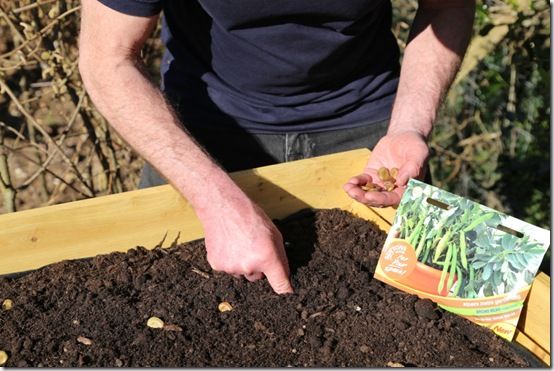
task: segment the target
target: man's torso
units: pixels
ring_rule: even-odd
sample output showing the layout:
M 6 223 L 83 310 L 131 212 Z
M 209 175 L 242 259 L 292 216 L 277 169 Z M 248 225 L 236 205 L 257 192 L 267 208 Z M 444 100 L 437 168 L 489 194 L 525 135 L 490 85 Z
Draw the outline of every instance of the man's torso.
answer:
M 398 81 L 398 48 L 391 30 L 391 6 L 389 0 L 280 0 L 211 0 L 185 1 L 127 0 L 126 7 L 146 5 L 165 10 L 162 37 L 167 48 L 161 67 L 164 90 L 177 99 L 184 122 L 190 125 L 229 125 L 253 132 L 323 131 L 386 119 L 389 115 Z M 117 5 L 122 0 L 101 0 L 118 11 Z

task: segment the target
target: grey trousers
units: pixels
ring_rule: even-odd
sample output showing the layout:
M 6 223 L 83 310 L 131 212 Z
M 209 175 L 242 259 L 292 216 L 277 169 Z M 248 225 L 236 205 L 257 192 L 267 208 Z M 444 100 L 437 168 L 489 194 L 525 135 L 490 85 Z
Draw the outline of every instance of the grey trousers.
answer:
M 226 171 L 230 172 L 318 156 L 360 148 L 373 148 L 381 137 L 385 135 L 388 124 L 388 120 L 369 124 L 361 127 L 316 133 L 250 134 L 243 131 L 192 127 L 188 128 L 189 132 Z M 150 165 L 146 164 L 142 171 L 139 188 L 145 188 L 168 183 L 165 179 Z

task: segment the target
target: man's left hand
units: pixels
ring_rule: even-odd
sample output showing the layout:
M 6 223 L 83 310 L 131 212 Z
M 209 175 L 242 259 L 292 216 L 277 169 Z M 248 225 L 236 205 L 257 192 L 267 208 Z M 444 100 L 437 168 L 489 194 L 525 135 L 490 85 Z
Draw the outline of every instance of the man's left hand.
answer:
M 376 207 L 382 207 L 398 205 L 407 183 L 410 178 L 423 178 L 429 151 L 424 135 L 416 130 L 406 130 L 386 134 L 377 144 L 374 149 L 363 174 L 352 177 L 343 187 L 350 197 L 366 205 Z M 364 191 L 361 187 L 371 183 L 383 186 L 382 182 L 377 175 L 377 170 L 382 167 L 391 168 L 398 167 L 398 174 L 396 178 L 395 187 L 392 191 Z

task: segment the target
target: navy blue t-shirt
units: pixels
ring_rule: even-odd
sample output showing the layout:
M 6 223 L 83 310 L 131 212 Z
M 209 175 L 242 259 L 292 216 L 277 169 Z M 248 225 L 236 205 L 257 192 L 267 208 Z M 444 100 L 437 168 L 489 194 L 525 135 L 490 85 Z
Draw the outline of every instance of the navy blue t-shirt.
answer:
M 389 117 L 398 82 L 399 70 L 399 52 L 395 37 L 391 31 L 391 0 L 109 0 L 99 0 L 107 6 L 128 15 L 149 16 L 164 11 L 162 38 L 166 47 L 161 68 L 163 89 L 172 97 L 178 96 L 179 110 L 186 125 L 237 126 L 256 133 L 322 131 L 359 126 L 384 120 Z

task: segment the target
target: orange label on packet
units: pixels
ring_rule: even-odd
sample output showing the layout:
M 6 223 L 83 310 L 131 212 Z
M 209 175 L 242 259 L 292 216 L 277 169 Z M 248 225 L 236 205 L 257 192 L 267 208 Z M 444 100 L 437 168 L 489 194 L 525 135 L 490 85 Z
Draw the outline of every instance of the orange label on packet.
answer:
M 391 278 L 397 280 L 410 276 L 414 270 L 417 260 L 414 249 L 410 244 L 403 240 L 393 240 L 383 249 L 381 257 L 382 263 L 382 268 L 385 274 Z
M 512 340 L 524 302 L 542 259 L 550 244 L 550 232 L 516 219 L 474 202 L 412 179 L 408 184 L 398 208 L 375 271 L 375 278 L 406 292 L 433 300 L 442 308 L 490 329 L 507 340 Z

